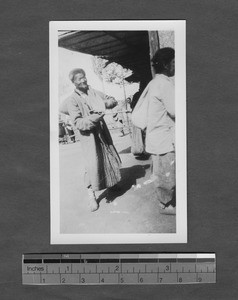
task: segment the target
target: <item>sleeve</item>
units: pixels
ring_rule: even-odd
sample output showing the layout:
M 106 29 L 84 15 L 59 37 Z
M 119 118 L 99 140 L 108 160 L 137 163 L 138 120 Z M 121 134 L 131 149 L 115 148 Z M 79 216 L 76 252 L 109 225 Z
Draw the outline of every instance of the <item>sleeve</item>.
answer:
M 95 91 L 100 97 L 103 101 L 105 105 L 106 109 L 113 109 L 116 105 L 117 107 L 118 103 L 115 99 L 114 97 L 110 96 L 107 95 L 100 91 L 96 90 Z
M 105 100 L 106 96 L 103 92 L 96 90 L 93 91 L 100 96 L 102 100 L 106 101 Z
M 67 105 L 69 114 L 73 124 L 74 124 L 75 128 L 80 130 L 81 131 L 87 131 L 92 129 L 96 126 L 95 125 L 90 119 L 90 117 L 86 116 L 87 117 L 83 117 L 79 107 L 78 106 L 76 102 L 72 97 L 68 102 Z
M 171 117 L 175 118 L 175 92 L 174 85 L 171 83 L 167 83 L 164 87 L 163 91 L 163 95 L 162 100 L 167 111 Z
M 159 84 L 155 84 L 151 85 L 150 90 L 150 96 L 162 102 L 168 114 L 173 118 L 175 118 L 175 94 L 174 85 L 170 82 L 163 82 Z

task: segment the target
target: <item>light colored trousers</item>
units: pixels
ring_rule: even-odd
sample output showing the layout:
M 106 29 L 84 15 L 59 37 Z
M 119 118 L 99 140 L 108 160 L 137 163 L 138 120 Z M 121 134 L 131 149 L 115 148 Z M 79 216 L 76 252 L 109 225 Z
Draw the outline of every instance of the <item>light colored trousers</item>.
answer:
M 152 167 L 154 182 L 158 196 L 160 202 L 164 204 L 171 204 L 175 207 L 175 189 L 176 185 L 175 170 L 175 152 L 171 152 L 161 155 L 152 155 Z

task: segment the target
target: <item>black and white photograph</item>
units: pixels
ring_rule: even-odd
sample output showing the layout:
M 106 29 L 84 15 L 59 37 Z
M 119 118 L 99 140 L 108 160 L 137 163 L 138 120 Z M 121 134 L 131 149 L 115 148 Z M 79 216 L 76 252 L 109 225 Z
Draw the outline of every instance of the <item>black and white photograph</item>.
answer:
M 187 243 L 187 188 L 186 157 L 186 62 L 185 21 L 138 21 L 50 21 L 50 124 L 51 244 L 100 244 Z

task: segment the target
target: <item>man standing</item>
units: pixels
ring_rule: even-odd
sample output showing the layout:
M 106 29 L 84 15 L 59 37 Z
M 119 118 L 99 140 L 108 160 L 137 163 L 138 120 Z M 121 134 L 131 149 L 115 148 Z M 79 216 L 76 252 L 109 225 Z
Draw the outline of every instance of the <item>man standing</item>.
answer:
M 147 118 L 148 118 L 146 136 L 146 151 L 152 154 L 153 179 L 158 193 L 158 197 L 160 202 L 161 212 L 168 214 L 176 214 L 175 205 L 176 205 L 175 200 L 175 92 L 173 80 L 171 78 L 175 73 L 175 51 L 171 48 L 162 48 L 157 51 L 153 57 L 152 62 L 156 72 L 154 79 L 147 86 L 148 107 Z
M 106 124 L 103 118 L 105 113 L 105 108 L 113 108 L 117 103 L 114 98 L 109 98 L 101 92 L 92 89 L 87 83 L 86 75 L 84 69 L 75 69 L 70 72 L 69 77 L 75 87 L 73 94 L 66 100 L 68 112 L 75 128 L 79 130 L 80 134 L 80 140 L 84 156 L 85 168 L 85 182 L 88 192 L 91 211 L 97 210 L 99 206 L 94 192 L 96 191 L 115 186 L 121 180 L 120 169 L 120 158 L 115 148 L 110 134 Z

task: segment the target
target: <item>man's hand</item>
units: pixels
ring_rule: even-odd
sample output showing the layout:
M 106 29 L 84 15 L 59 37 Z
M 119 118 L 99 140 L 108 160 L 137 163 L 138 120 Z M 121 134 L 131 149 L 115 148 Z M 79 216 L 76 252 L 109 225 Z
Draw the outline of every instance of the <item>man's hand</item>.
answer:
M 105 103 L 105 107 L 108 109 L 113 109 L 116 105 L 117 107 L 118 102 L 116 101 L 114 97 L 108 96 L 106 96 Z
M 104 117 L 105 113 L 101 112 L 92 112 L 89 117 L 92 122 L 96 123 L 100 121 Z

